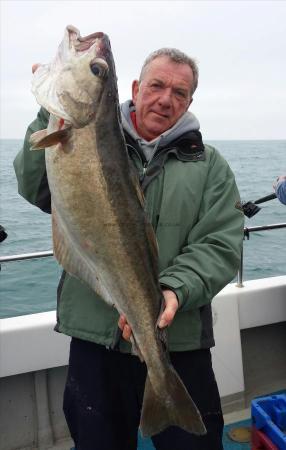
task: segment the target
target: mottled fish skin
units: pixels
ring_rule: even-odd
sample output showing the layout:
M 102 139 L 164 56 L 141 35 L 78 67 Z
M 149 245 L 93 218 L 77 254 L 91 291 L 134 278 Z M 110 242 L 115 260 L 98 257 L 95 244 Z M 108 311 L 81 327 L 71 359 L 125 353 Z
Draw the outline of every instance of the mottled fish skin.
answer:
M 141 420 L 142 435 L 154 435 L 170 425 L 177 425 L 192 433 L 205 434 L 205 429 L 200 414 L 168 359 L 165 349 L 156 326 L 161 306 L 162 294 L 158 279 L 155 236 L 144 212 L 143 198 L 135 176 L 130 168 L 121 123 L 114 62 L 108 37 L 101 32 L 82 38 L 75 27 L 68 26 L 55 61 L 50 65 L 38 69 L 34 74 L 33 91 L 39 103 L 51 113 L 49 125 L 46 134 L 32 136 L 33 148 L 46 148 L 46 165 L 52 200 L 53 239 L 55 256 L 66 271 L 84 281 L 108 303 L 125 315 L 132 329 L 134 340 L 148 368 Z

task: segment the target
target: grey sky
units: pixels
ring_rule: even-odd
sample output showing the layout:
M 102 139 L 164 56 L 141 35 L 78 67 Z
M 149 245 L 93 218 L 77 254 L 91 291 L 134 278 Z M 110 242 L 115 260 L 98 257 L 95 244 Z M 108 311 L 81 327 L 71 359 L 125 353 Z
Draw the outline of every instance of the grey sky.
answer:
M 96 31 L 103 31 L 109 35 L 117 68 L 120 100 L 130 99 L 131 81 L 138 77 L 142 62 L 149 53 L 158 48 L 168 46 L 179 48 L 197 59 L 200 71 L 199 87 L 195 94 L 191 109 L 201 122 L 201 130 L 205 139 L 285 139 L 286 135 L 286 56 L 286 1 L 107 1 L 25 1 L 1 0 L 1 104 L 0 129 L 2 138 L 23 138 L 26 129 L 37 113 L 38 106 L 30 90 L 32 62 L 47 63 L 52 59 L 63 36 L 65 25 L 71 24 L 77 27 L 83 36 Z

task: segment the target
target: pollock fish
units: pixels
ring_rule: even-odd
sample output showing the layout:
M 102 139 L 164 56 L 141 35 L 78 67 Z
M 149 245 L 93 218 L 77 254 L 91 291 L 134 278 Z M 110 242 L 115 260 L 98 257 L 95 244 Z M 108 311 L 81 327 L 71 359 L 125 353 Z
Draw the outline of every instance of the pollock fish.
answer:
M 52 219 L 54 256 L 66 271 L 86 283 L 106 302 L 117 309 L 119 314 L 124 314 L 132 330 L 132 339 L 134 350 L 146 363 L 147 373 L 140 424 L 142 436 L 153 436 L 172 424 L 189 432 L 200 435 L 206 432 L 200 413 L 169 360 L 161 330 L 157 327 L 163 296 L 158 280 L 158 259 L 155 235 L 144 211 L 144 199 L 128 158 L 121 122 L 114 60 L 107 35 L 98 32 L 82 38 L 75 27 L 67 26 L 55 59 L 49 64 L 39 66 L 33 75 L 32 90 L 38 103 L 49 111 L 50 118 L 47 130 L 38 131 L 31 136 L 32 149 L 45 149 L 46 167 L 52 202 Z

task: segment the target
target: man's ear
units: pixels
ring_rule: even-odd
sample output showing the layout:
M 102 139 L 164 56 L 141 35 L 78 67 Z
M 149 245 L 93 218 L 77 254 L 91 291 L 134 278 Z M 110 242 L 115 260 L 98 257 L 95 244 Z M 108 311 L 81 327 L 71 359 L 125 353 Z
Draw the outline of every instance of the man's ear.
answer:
M 132 100 L 134 105 L 136 105 L 136 102 L 139 89 L 139 82 L 138 80 L 134 80 L 132 83 Z

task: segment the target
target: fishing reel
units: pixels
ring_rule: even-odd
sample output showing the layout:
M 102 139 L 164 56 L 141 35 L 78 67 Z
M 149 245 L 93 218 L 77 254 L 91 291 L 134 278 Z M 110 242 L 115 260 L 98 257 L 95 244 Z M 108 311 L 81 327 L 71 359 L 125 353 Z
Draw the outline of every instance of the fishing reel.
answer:
M 8 236 L 4 228 L 0 225 L 0 242 L 4 241 L 7 237 Z M 1 263 L 0 265 L 0 272 L 1 270 Z
M 250 201 L 242 203 L 242 208 L 245 216 L 246 216 L 249 218 L 251 218 L 261 210 L 261 208 L 257 206 L 258 204 L 266 202 L 273 199 L 277 198 L 276 194 L 274 193 L 272 193 L 253 202 Z
M 7 237 L 8 236 L 4 228 L 0 225 L 0 242 L 4 241 Z

